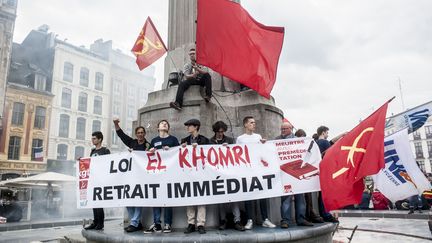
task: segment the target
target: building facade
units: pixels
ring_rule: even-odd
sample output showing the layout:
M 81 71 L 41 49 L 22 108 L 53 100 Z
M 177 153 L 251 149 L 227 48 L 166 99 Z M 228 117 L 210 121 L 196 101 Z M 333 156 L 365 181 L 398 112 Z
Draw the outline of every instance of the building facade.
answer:
M 104 41 L 100 39 L 94 42 L 90 47 L 91 51 L 99 54 L 109 61 L 111 66 L 111 106 L 110 121 L 114 118 L 120 118 L 120 125 L 126 134 L 134 136 L 133 126 L 132 124 L 137 118 L 138 109 L 144 106 L 147 101 L 148 94 L 154 90 L 155 82 L 154 74 L 155 70 L 154 66 L 150 66 L 140 72 L 133 57 L 125 54 L 118 50 L 113 49 L 112 41 Z M 111 141 L 110 148 L 113 152 L 125 150 L 125 147 L 116 134 L 111 121 L 110 123 L 110 133 L 107 135 Z
M 50 92 L 35 89 L 31 87 L 9 82 L 7 87 L 4 117 L 5 121 L 5 125 L 3 133 L 0 139 L 0 174 L 15 174 L 19 175 L 36 173 L 45 171 L 47 164 L 47 151 L 42 148 L 47 148 L 48 142 L 48 127 L 51 111 L 51 104 L 53 96 Z M 32 76 L 36 79 L 44 78 L 40 73 Z
M 6 87 L 8 72 L 10 64 L 10 60 L 12 48 L 12 42 L 13 38 L 14 26 L 16 17 L 17 1 L 15 0 L 0 0 L 0 136 L 2 133 L 3 127 L 7 121 L 3 121 L 3 113 L 5 101 L 5 97 Z
M 416 131 L 410 134 L 410 141 L 417 163 L 422 170 L 427 173 L 432 173 L 432 115 L 423 126 Z
M 110 72 L 110 66 L 108 62 L 98 55 L 84 48 L 75 46 L 58 40 L 56 40 L 52 76 L 53 82 L 52 87 L 52 91 L 55 95 L 52 105 L 52 113 L 50 125 L 49 148 L 48 157 L 50 164 L 54 167 L 60 163 L 64 164 L 68 162 L 69 166 L 64 167 L 72 169 L 75 160 L 80 157 L 89 156 L 92 145 L 90 139 L 93 131 L 101 131 L 106 135 L 109 130 L 110 106 L 111 101 L 110 96 L 111 83 Z M 104 144 L 109 143 L 109 139 L 104 140 Z

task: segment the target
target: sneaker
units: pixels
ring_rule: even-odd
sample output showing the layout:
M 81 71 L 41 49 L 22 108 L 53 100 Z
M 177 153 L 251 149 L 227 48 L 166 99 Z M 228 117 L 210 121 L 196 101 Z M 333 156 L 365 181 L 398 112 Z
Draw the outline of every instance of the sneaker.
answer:
M 185 234 L 189 234 L 190 233 L 195 232 L 195 225 L 191 224 L 189 224 L 187 228 L 184 232 Z
M 289 225 L 286 221 L 282 221 L 284 222 L 281 222 L 281 226 L 280 227 L 284 229 L 286 229 L 290 226 Z
M 296 224 L 299 226 L 314 226 L 313 223 L 312 223 L 308 221 L 305 220 L 299 223 Z
M 98 230 L 103 230 L 104 226 L 105 225 L 95 225 L 97 226 L 93 229 Z
M 253 223 L 252 219 L 248 219 L 248 220 L 245 226 L 243 227 L 247 230 L 251 230 L 253 227 Z
M 265 219 L 262 225 L 264 227 L 271 228 L 275 228 L 276 226 L 276 225 L 272 223 L 269 219 Z
M 410 208 L 408 214 L 413 214 L 414 213 L 414 209 L 412 208 Z
M 163 233 L 171 233 L 172 232 L 172 228 L 171 228 L 170 224 L 165 224 L 163 231 Z
M 203 227 L 205 226 L 198 226 L 198 232 L 201 234 L 205 234 L 206 232 L 205 228 Z
M 234 228 L 235 230 L 240 231 L 245 231 L 245 229 L 243 225 L 241 225 L 240 221 L 239 221 L 235 223 Z
M 87 230 L 92 230 L 96 228 L 96 224 L 93 223 L 88 226 L 83 229 Z
M 144 231 L 144 234 L 150 234 L 156 232 L 156 233 L 160 233 L 162 232 L 162 228 L 160 224 L 152 224 L 148 229 Z
M 324 223 L 324 221 L 321 217 L 317 216 L 311 219 L 312 224 L 313 223 Z
M 141 230 L 140 228 L 132 225 L 130 225 L 124 230 L 129 233 L 134 232 Z
M 170 102 L 170 107 L 175 109 L 179 111 L 183 110 L 182 109 L 180 105 L 176 102 Z

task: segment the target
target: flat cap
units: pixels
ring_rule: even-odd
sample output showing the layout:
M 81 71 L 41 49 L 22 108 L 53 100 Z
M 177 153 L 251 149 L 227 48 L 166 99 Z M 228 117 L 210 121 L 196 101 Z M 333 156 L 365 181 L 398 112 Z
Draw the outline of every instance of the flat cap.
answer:
M 187 121 L 183 124 L 186 126 L 191 125 L 197 126 L 200 126 L 200 121 L 197 119 L 191 119 Z

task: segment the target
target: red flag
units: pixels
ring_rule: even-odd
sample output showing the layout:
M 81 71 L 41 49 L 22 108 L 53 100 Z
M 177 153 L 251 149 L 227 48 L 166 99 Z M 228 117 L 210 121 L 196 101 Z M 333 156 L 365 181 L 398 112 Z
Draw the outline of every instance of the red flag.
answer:
M 136 41 L 132 50 L 131 50 L 136 57 L 136 62 L 140 70 L 142 70 L 154 62 L 166 53 L 167 49 L 155 27 L 153 23 L 149 17 L 148 17 Z
M 362 193 L 364 189 L 363 177 L 378 173 L 380 169 L 384 167 L 384 133 L 385 119 L 388 103 L 387 101 L 385 104 L 334 144 L 333 146 L 329 148 L 320 164 L 320 179 L 322 195 L 326 211 L 338 209 L 348 205 L 357 204 L 361 203 Z
M 196 44 L 197 63 L 204 65 L 214 70 L 231 79 L 247 86 L 255 90 L 261 95 L 268 98 L 275 82 L 279 57 L 281 52 L 284 34 L 284 27 L 271 27 L 263 25 L 254 20 L 245 9 L 242 8 L 240 4 L 227 0 L 198 0 Z

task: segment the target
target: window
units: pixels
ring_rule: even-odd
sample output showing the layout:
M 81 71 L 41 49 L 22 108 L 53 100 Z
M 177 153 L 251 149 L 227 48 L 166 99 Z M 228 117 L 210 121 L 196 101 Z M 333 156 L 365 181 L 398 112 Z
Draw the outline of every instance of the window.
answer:
M 37 106 L 36 109 L 35 113 L 34 128 L 40 129 L 44 129 L 45 127 L 46 107 Z
M 32 149 L 31 160 L 40 160 L 39 156 L 36 156 L 36 153 L 43 151 L 42 146 L 43 148 L 43 140 L 41 139 L 33 139 L 32 142 Z M 42 158 L 43 160 L 43 155 Z
M 77 159 L 83 157 L 84 157 L 84 147 L 80 146 L 76 146 L 78 147 L 75 147 L 75 154 L 74 158 Z
M 425 172 L 425 165 L 424 161 L 420 160 L 417 160 L 416 162 L 418 166 L 422 172 Z
M 118 143 L 119 139 L 118 141 L 118 136 L 115 130 L 113 130 L 112 133 L 112 144 L 119 145 Z
M 95 89 L 101 91 L 103 91 L 103 83 L 104 75 L 102 74 L 103 73 L 97 72 L 95 76 Z
M 20 150 L 20 146 L 21 138 L 16 136 L 11 136 L 9 141 L 8 158 L 10 160 L 19 160 Z
M 415 142 L 414 144 L 415 148 L 416 158 L 424 158 L 422 147 L 422 146 L 421 142 Z
M 72 92 L 71 90 L 67 88 L 63 88 L 62 91 L 62 95 L 61 106 L 65 108 L 71 108 L 71 100 Z
M 60 115 L 59 132 L 59 136 L 62 137 L 66 138 L 68 137 L 69 129 L 69 119 L 70 119 L 69 115 L 63 114 Z
M 425 126 L 425 130 L 426 136 L 427 139 L 431 139 L 432 137 L 432 126 Z
M 88 87 L 89 79 L 89 69 L 85 68 L 81 68 L 80 73 L 80 85 L 87 87 Z
M 19 126 L 23 125 L 24 114 L 25 106 L 23 103 L 15 102 L 13 106 L 12 123 L 14 125 L 19 125 Z
M 77 117 L 76 130 L 76 139 L 84 140 L 85 138 L 86 123 L 86 119 L 81 117 L 79 117 L 78 119 Z
M 127 90 L 128 99 L 129 98 L 134 99 L 135 95 L 135 87 L 131 85 L 128 85 Z
M 57 160 L 67 160 L 68 146 L 64 144 L 58 144 L 57 149 Z
M 99 131 L 101 131 L 101 121 L 97 120 L 94 120 L 92 124 L 92 132 Z
M 414 140 L 421 140 L 421 136 L 419 131 L 418 130 L 414 132 L 413 135 Z
M 38 74 L 36 74 L 35 77 L 35 87 L 33 87 L 37 90 L 41 91 L 45 91 L 46 89 L 46 77 L 42 75 Z
M 121 93 L 121 81 L 116 81 L 115 83 L 114 81 L 114 86 L 113 90 L 114 88 L 114 93 L 120 95 Z
M 73 64 L 69 63 L 70 62 L 65 62 L 64 65 L 63 80 L 65 81 L 72 82 L 73 80 Z
M 432 160 L 432 141 L 427 141 L 427 145 L 429 157 L 429 158 L 432 162 L 431 158 Z
M 135 112 L 135 108 L 134 105 L 128 105 L 128 107 L 127 114 L 128 118 L 134 118 L 135 114 L 136 110 Z
M 94 99 L 94 108 L 93 112 L 96 114 L 97 114 L 101 115 L 102 113 L 102 97 L 98 96 L 97 95 Z
M 88 95 L 86 93 L 82 92 L 81 91 L 79 95 L 79 99 L 78 110 L 81 111 L 86 112 L 87 110 L 87 99 Z
M 120 114 L 120 103 L 118 101 L 114 101 L 113 110 L 113 114 L 119 116 Z

